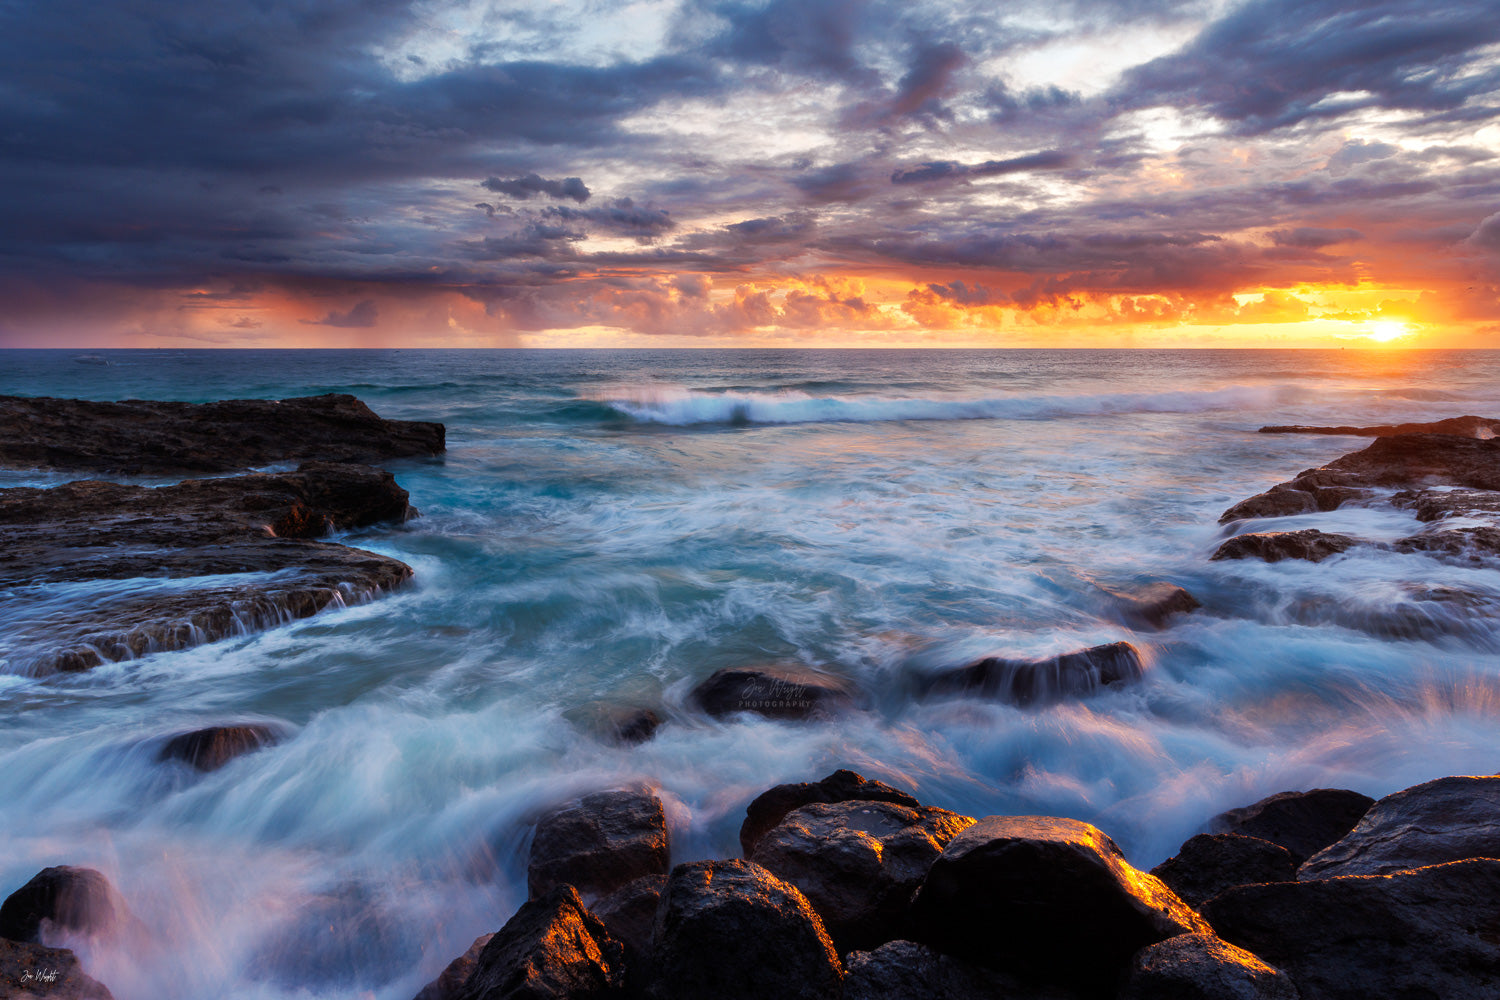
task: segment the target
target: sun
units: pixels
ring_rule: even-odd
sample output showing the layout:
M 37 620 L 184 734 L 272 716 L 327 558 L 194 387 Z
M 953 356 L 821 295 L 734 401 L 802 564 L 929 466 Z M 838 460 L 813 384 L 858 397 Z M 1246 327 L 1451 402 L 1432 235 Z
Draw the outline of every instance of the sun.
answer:
M 1364 336 L 1368 339 L 1382 343 L 1386 343 L 1408 335 L 1410 331 L 1407 324 L 1401 321 L 1385 320 L 1368 323 L 1369 331 Z

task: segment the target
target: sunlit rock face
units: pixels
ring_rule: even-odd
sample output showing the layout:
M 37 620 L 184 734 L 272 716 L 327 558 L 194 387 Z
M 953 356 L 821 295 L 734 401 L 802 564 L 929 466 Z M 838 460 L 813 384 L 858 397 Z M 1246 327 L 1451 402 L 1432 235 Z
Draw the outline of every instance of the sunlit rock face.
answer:
M 1259 838 L 1281 846 L 1290 852 L 1297 864 L 1338 840 L 1354 828 L 1375 801 L 1369 797 L 1347 789 L 1314 789 L 1307 791 L 1289 791 L 1275 794 L 1245 807 L 1229 810 L 1213 818 L 1209 824 L 1210 831 L 1216 833 L 1233 833 Z
M 778 825 L 786 814 L 799 807 L 813 803 L 828 803 L 855 800 L 890 802 L 916 809 L 920 804 L 916 798 L 879 781 L 868 780 L 858 773 L 841 768 L 817 782 L 789 783 L 775 786 L 758 796 L 748 805 L 739 836 L 744 856 L 750 857 L 761 837 Z
M 623 945 L 608 934 L 601 922 L 585 908 L 575 889 L 564 885 L 524 904 L 482 949 L 469 976 L 454 1000 L 508 1000 L 515 997 L 531 1000 L 587 1000 L 616 996 L 624 984 Z
M 1208 934 L 1187 934 L 1171 938 L 1143 949 L 1134 960 L 1117 1000 L 1299 1000 L 1298 990 L 1288 977 L 1251 953 Z

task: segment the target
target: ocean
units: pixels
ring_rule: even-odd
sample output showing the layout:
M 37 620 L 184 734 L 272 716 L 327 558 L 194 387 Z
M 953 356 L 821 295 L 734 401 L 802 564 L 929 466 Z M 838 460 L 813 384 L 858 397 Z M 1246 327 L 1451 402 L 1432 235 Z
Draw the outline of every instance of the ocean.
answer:
M 0 672 L 0 890 L 8 894 L 47 864 L 91 865 L 109 875 L 145 928 L 131 945 L 79 941 L 85 967 L 121 1000 L 410 996 L 481 933 L 496 930 L 525 898 L 525 852 L 532 818 L 569 796 L 639 778 L 659 783 L 672 828 L 674 862 L 736 855 L 745 803 L 769 786 L 851 768 L 962 814 L 1058 814 L 1098 824 L 1144 869 L 1163 860 L 1215 813 L 1285 789 L 1346 786 L 1375 797 L 1440 775 L 1500 771 L 1500 622 L 1424 596 L 1448 589 L 1500 601 L 1500 571 L 1367 547 L 1321 563 L 1208 560 L 1228 531 L 1216 519 L 1231 504 L 1367 444 L 1366 438 L 1255 434 L 1261 424 L 1372 424 L 1500 413 L 1500 352 L 1336 351 L 97 351 L 0 351 L 0 394 L 203 400 L 353 393 L 383 416 L 446 423 L 447 455 L 387 462 L 422 517 L 340 537 L 414 566 L 414 584 L 391 596 L 232 640 L 41 679 Z M 1143 681 L 1057 704 L 1022 708 L 976 698 L 917 698 L 916 678 L 984 656 L 1037 657 L 1121 639 L 1137 644 L 1148 664 Z M 719 667 L 792 662 L 853 678 L 864 707 L 827 721 L 712 720 L 686 706 L 689 688 Z M 155 763 L 163 735 L 243 719 L 280 723 L 290 738 L 205 776 Z M 1163 631 L 1135 631 L 1114 619 L 1101 589 L 1158 580 L 1183 585 L 1205 605 Z M 594 738 L 579 716 L 597 703 L 657 705 L 666 721 L 651 741 L 625 748 Z M 1315 527 L 1394 541 L 1419 527 L 1410 513 L 1360 508 L 1280 519 L 1277 528 Z M 0 659 L 27 617 L 90 595 L 64 586 L 2 595 Z M 0 486 L 55 484 L 77 476 L 5 470 Z

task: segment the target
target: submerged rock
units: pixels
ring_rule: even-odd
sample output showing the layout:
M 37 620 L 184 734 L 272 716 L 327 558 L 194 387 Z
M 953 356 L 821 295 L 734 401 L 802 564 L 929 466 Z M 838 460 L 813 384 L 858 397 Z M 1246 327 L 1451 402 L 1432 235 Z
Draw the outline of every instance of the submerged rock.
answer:
M 999 657 L 988 657 L 963 667 L 938 673 L 924 680 L 925 693 L 974 693 L 1020 705 L 1049 702 L 1068 697 L 1085 696 L 1105 687 L 1137 680 L 1143 676 L 1144 669 L 1138 649 L 1130 643 L 1119 641 L 1040 660 L 1016 660 Z
M 1110 995 L 1133 955 L 1143 947 L 1179 934 L 1209 931 L 1207 924 L 1156 877 L 1130 867 L 1113 841 L 1094 826 L 1072 820 L 1038 816 L 991 817 L 982 819 L 954 837 L 933 866 L 913 901 L 912 920 L 923 940 L 944 953 L 1017 974 L 1039 983 L 1065 986 L 1094 995 Z
M 495 934 L 491 933 L 482 935 L 476 939 L 465 953 L 448 964 L 435 980 L 429 983 L 415 996 L 413 1000 L 454 1000 L 474 970 L 479 956 Z
M 540 898 L 527 901 L 484 947 L 456 1000 L 587 1000 L 615 996 L 624 985 L 623 948 L 585 906 L 572 886 L 559 886 Z
M 963 961 L 916 942 L 900 940 L 887 943 L 872 951 L 855 951 L 846 956 L 847 973 L 844 984 L 843 1000 L 1075 1000 L 1077 995 L 1070 991 L 1024 984 L 1010 975 Z
M 71 950 L 45 947 L 37 944 L 0 939 L 0 995 L 14 1000 L 114 1000 L 108 989 L 82 972 L 77 957 Z
M 775 997 L 839 1000 L 843 969 L 818 916 L 800 892 L 760 866 L 747 861 L 729 860 L 678 865 L 671 873 L 655 921 L 655 976 L 651 994 L 657 1000 L 758 1000 Z
M 1298 991 L 1289 978 L 1251 953 L 1207 933 L 1179 935 L 1143 949 L 1135 958 L 1118 1000 L 1299 1000 Z
M 828 715 L 853 707 L 853 685 L 845 679 L 798 666 L 780 665 L 749 668 L 727 668 L 716 671 L 692 691 L 692 699 L 709 715 L 721 717 L 741 712 L 749 712 L 776 719 L 800 719 Z
M 94 869 L 70 866 L 56 866 L 44 869 L 8 897 L 0 907 L 0 937 L 20 942 L 39 942 L 43 927 L 85 934 L 105 934 L 117 927 L 124 916 L 123 907 L 106 877 Z
M 1318 562 L 1360 544 L 1358 539 L 1347 535 L 1323 532 L 1315 528 L 1287 532 L 1261 532 L 1238 535 L 1224 542 L 1210 558 L 1214 561 L 1249 558 L 1259 558 L 1268 562 L 1295 559 Z
M 1110 599 L 1116 612 L 1125 623 L 1137 628 L 1163 629 L 1173 615 L 1188 613 L 1201 607 L 1201 603 L 1184 588 L 1164 581 L 1157 581 L 1136 587 L 1122 588 L 1099 587 Z
M 1221 813 L 1209 822 L 1209 831 L 1216 833 L 1234 833 L 1262 839 L 1281 846 L 1289 851 L 1298 865 L 1314 854 L 1345 836 L 1375 802 L 1372 798 L 1347 789 L 1315 789 L 1308 791 L 1288 791 L 1275 794 L 1250 805 Z
M 812 803 L 828 803 L 858 800 L 890 802 L 915 809 L 921 806 L 916 798 L 881 782 L 868 780 L 858 773 L 841 768 L 817 782 L 790 783 L 775 786 L 760 795 L 749 804 L 739 835 L 742 851 L 747 858 L 752 854 L 760 838 L 780 823 L 785 816 L 793 810 Z
M 829 804 L 813 803 L 792 811 L 759 841 L 750 859 L 800 890 L 820 916 L 838 952 L 869 949 L 904 935 L 910 899 L 945 846 L 976 820 L 934 807 L 909 807 L 888 802 L 852 801 Z
M 650 740 L 663 721 L 655 710 L 643 706 L 619 705 L 599 702 L 582 706 L 565 714 L 571 722 L 605 742 L 620 746 L 636 745 Z
M 1297 876 L 1297 860 L 1286 848 L 1259 838 L 1230 833 L 1196 835 L 1185 842 L 1176 854 L 1150 871 L 1192 907 L 1197 907 L 1220 892 L 1237 885 L 1294 880 Z
M 168 740 L 158 754 L 158 760 L 181 760 L 200 771 L 209 772 L 217 770 L 234 758 L 278 742 L 278 733 L 269 726 L 261 724 L 211 727 L 177 735 Z
M 574 886 L 585 899 L 604 895 L 646 875 L 665 875 L 669 869 L 669 843 L 663 804 L 654 792 L 642 788 L 599 792 L 584 797 L 577 803 L 547 814 L 538 821 L 528 864 L 529 895 L 534 899 L 565 883 Z
M 367 463 L 395 457 L 440 455 L 445 449 L 445 432 L 442 423 L 383 420 L 353 395 L 328 395 L 280 400 L 234 400 L 200 403 L 129 400 L 118 402 L 0 396 L 0 465 L 16 468 L 47 468 L 154 475 L 236 471 L 277 462 L 310 460 Z
M 1310 857 L 1298 871 L 1297 878 L 1303 880 L 1352 875 L 1381 875 L 1400 870 L 1473 858 L 1500 858 L 1500 777 L 1449 776 L 1406 789 L 1376 801 L 1347 835 Z

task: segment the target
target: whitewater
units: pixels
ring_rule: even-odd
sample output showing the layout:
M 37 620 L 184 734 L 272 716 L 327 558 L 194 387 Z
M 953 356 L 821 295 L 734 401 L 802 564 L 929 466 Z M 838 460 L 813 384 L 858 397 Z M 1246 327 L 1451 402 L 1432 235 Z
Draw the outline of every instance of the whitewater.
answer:
M 1103 827 L 1141 868 L 1157 864 L 1215 813 L 1289 788 L 1342 787 L 1377 796 L 1441 775 L 1496 772 L 1500 758 L 1500 623 L 1428 598 L 1452 590 L 1500 602 L 1500 571 L 1365 547 L 1319 564 L 1208 561 L 1229 530 L 1216 519 L 1231 504 L 1367 444 L 1362 438 L 1255 434 L 1265 424 L 1381 424 L 1500 413 L 1500 354 L 1355 351 L 97 351 L 89 364 L 70 351 L 0 351 L 0 394 L 213 400 L 352 392 L 384 417 L 445 422 L 448 454 L 387 463 L 423 516 L 338 538 L 412 565 L 416 580 L 396 594 L 217 643 L 45 678 L 0 666 L 1 890 L 7 894 L 48 864 L 94 866 L 117 886 L 140 923 L 121 941 L 72 941 L 88 970 L 122 1000 L 327 997 L 407 1000 L 479 934 L 496 930 L 524 898 L 529 825 L 539 811 L 577 794 L 639 778 L 660 784 L 678 861 L 735 855 L 744 805 L 764 788 L 849 767 L 958 812 L 1066 815 Z M 917 678 L 985 656 L 1038 657 L 1125 639 L 1144 653 L 1143 681 L 1059 704 L 1021 708 L 977 698 L 917 698 Z M 865 698 L 861 709 L 827 721 L 711 720 L 687 705 L 687 691 L 717 668 L 768 663 L 800 663 L 852 678 Z M 286 737 L 205 776 L 155 760 L 163 737 L 204 725 L 265 721 Z M 20 663 L 30 625 L 109 588 L 174 586 L 145 580 L 26 589 L 0 595 L 0 661 Z M 1205 605 L 1160 633 L 1126 626 L 1105 591 L 1156 580 L 1183 585 Z M 1414 533 L 1412 515 L 1378 506 L 1283 518 L 1279 528 L 1318 527 L 1380 541 Z M 624 748 L 595 737 L 585 720 L 598 704 L 655 706 L 666 721 L 649 742 Z M 9 470 L 0 486 L 53 485 L 77 476 Z M 332 913 L 341 932 L 311 934 Z

